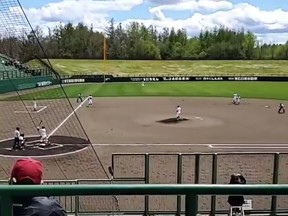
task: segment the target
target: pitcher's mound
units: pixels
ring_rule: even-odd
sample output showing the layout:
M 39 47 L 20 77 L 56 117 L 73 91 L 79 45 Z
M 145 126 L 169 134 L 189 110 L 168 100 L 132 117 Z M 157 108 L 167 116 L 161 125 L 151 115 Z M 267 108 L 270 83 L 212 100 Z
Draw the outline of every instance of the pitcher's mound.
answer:
M 181 118 L 177 120 L 176 118 L 167 118 L 169 119 L 165 119 L 157 121 L 158 123 L 169 124 L 175 124 L 179 123 L 190 120 L 187 118 Z

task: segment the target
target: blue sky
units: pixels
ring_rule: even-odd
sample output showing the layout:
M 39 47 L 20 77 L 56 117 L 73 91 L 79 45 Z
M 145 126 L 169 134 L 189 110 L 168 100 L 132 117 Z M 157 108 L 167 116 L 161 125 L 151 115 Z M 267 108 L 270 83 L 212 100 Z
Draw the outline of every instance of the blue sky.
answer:
M 61 22 L 74 22 L 72 23 L 83 22 L 89 25 L 93 24 L 96 30 L 104 29 L 109 19 L 114 18 L 116 22 L 121 22 L 125 24 L 135 20 L 143 23 L 147 25 L 153 25 L 161 28 L 165 27 L 186 28 L 190 35 L 197 35 L 201 29 L 210 28 L 222 25 L 232 28 L 243 28 L 253 31 L 261 40 L 282 43 L 288 41 L 288 2 L 284 0 L 263 1 L 259 0 L 244 1 L 242 0 L 79 0 L 20 0 L 20 1 L 33 25 L 38 25 L 52 27 Z

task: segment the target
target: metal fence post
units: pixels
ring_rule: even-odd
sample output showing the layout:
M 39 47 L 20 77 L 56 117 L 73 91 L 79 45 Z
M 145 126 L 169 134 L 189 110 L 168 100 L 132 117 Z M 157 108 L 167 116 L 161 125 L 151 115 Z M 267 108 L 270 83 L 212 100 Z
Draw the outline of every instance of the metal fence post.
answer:
M 275 153 L 274 156 L 274 160 L 273 177 L 273 184 L 278 184 L 279 172 L 279 165 L 280 155 L 279 153 Z M 277 196 L 272 196 L 271 205 L 271 209 L 272 215 L 276 215 L 277 209 Z
M 185 215 L 188 216 L 197 216 L 198 208 L 198 202 L 197 195 L 193 194 L 188 194 L 190 195 L 186 195 L 185 200 Z
M 217 153 L 215 153 L 214 155 L 213 153 L 212 166 L 212 182 L 210 183 L 214 184 L 217 184 L 217 164 L 218 166 L 217 161 Z M 211 198 L 211 211 L 210 215 L 213 216 L 215 215 L 216 209 L 216 197 L 214 194 Z
M 79 200 L 79 196 L 75 196 L 75 216 L 78 216 L 79 214 L 80 205 Z M 79 184 L 78 180 L 76 180 L 76 184 Z
M 149 177 L 150 179 L 149 174 L 150 170 L 149 155 L 147 152 L 145 155 L 145 168 L 144 166 L 145 172 L 145 184 L 149 184 Z M 149 215 L 149 196 L 147 195 L 145 195 L 144 208 L 144 215 L 147 216 Z
M 194 176 L 194 184 L 199 184 L 200 174 L 200 154 L 196 154 L 195 157 L 195 161 Z
M 1 198 L 1 207 L 0 205 L 1 210 L 0 213 L 1 211 L 1 216 L 12 216 L 13 214 L 13 207 L 12 198 L 9 196 L 2 195 Z
M 183 154 L 179 153 L 177 159 L 178 159 L 177 162 L 177 184 L 181 184 L 182 182 L 182 155 Z M 181 209 L 182 205 L 181 204 L 181 200 L 182 196 L 180 195 L 178 195 L 177 198 L 177 216 L 180 216 L 181 214 Z

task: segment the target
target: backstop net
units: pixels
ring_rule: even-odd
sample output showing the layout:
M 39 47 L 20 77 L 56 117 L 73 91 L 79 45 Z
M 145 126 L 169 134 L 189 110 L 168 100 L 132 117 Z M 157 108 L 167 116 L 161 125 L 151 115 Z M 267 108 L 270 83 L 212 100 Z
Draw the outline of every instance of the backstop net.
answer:
M 33 29 L 23 8 L 18 0 L 1 0 L 0 3 L 0 179 L 7 179 L 12 166 L 15 160 L 14 156 L 22 157 L 31 156 L 44 156 L 38 159 L 43 161 L 45 169 L 44 176 L 44 180 L 63 180 L 65 184 L 65 179 L 90 179 L 80 182 L 110 184 L 109 176 L 89 138 L 84 128 L 81 123 L 78 111 L 85 108 L 87 101 L 87 95 L 82 95 L 82 99 L 76 100 L 78 96 L 78 92 L 73 95 L 69 94 L 61 84 L 61 77 L 54 69 L 46 55 L 45 50 L 45 38 L 38 28 Z M 103 197 L 99 198 L 91 197 L 82 197 L 79 201 L 78 206 L 83 212 L 88 211 L 113 211 L 119 209 L 117 197 Z M 14 131 L 16 127 L 20 127 L 20 133 L 24 133 L 27 139 L 24 150 L 11 150 L 14 143 Z M 46 129 L 50 144 L 46 146 L 40 141 L 41 135 L 37 129 L 42 127 L 43 125 Z M 99 179 L 93 182 L 91 179 Z M 58 153 L 57 157 L 52 156 Z M 73 203 L 74 208 L 77 204 Z
M 21 6 L 17 0 L 0 0 L 0 33 L 1 37 L 0 46 L 0 72 L 1 86 L 0 91 L 2 100 L 0 118 L 1 123 L 0 140 L 12 138 L 14 129 L 19 126 L 21 132 L 25 133 L 26 136 L 38 136 L 37 127 L 45 126 L 48 136 L 52 139 L 58 137 L 64 139 L 56 142 L 69 141 L 67 137 L 72 137 L 77 140 L 77 143 L 89 143 L 89 140 L 76 113 L 81 104 L 74 104 L 69 99 L 61 83 L 60 76 L 53 68 L 46 56 L 44 49 L 45 43 L 43 39 L 39 37 L 39 29 L 34 30 L 30 24 Z M 82 103 L 85 103 L 85 97 Z

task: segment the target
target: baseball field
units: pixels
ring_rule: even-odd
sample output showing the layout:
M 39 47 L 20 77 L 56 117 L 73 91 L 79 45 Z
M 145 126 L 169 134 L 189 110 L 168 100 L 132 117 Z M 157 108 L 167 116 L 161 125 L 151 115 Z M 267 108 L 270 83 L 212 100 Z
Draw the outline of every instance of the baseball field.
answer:
M 179 153 L 187 154 L 182 160 L 181 183 L 195 183 L 195 154 L 204 153 L 200 160 L 199 183 L 211 183 L 213 170 L 212 161 L 214 153 L 218 153 L 217 168 L 217 183 L 228 183 L 232 173 L 239 172 L 245 176 L 248 183 L 273 183 L 274 153 L 281 152 L 278 179 L 278 183 L 288 183 L 287 174 L 288 155 L 286 151 L 288 148 L 287 115 L 276 113 L 280 102 L 285 104 L 288 99 L 288 85 L 284 82 L 212 82 L 193 82 L 147 83 L 143 86 L 139 83 L 72 84 L 63 87 L 92 144 L 66 142 L 63 147 L 47 151 L 42 149 L 33 154 L 26 151 L 30 156 L 37 157 L 45 163 L 45 180 L 76 179 L 85 179 L 81 183 L 91 183 L 96 182 L 88 179 L 107 179 L 107 168 L 112 165 L 112 154 L 129 153 L 136 153 L 141 155 L 114 155 L 113 160 L 114 174 L 120 178 L 127 178 L 130 183 L 140 182 L 132 179 L 142 178 L 144 174 L 144 158 L 146 153 L 150 153 L 149 183 L 177 183 L 177 158 Z M 99 63 L 105 65 L 105 71 L 109 69 L 115 74 L 142 74 L 147 71 L 163 74 L 214 74 L 237 74 L 254 75 L 263 73 L 267 75 L 286 75 L 288 71 L 287 61 L 247 62 L 210 61 L 188 62 L 168 62 L 165 69 L 165 62 L 141 62 L 141 68 L 138 62 Z M 39 112 L 30 114 L 36 119 L 40 118 L 47 122 L 55 117 L 55 115 L 67 106 L 66 99 L 58 94 L 59 88 L 48 87 L 36 92 L 26 92 L 20 93 L 26 107 L 32 104 L 31 98 L 37 98 L 39 105 L 44 108 Z M 63 74 L 96 72 L 96 63 L 87 63 L 87 60 L 51 60 L 55 68 L 62 68 Z M 86 197 L 80 199 L 80 210 L 85 211 L 102 211 L 116 208 L 112 198 L 96 198 Z M 22 105 L 17 99 L 18 95 L 8 94 L 1 97 L 1 112 L 16 115 L 19 120 L 28 116 L 21 113 Z M 13 163 L 22 153 L 14 155 L 5 151 L 10 145 L 9 141 L 2 140 L 0 177 L 5 180 Z M 150 211 L 176 211 L 176 197 L 151 197 L 150 202 Z M 120 210 L 143 210 L 143 197 L 119 197 Z M 252 197 L 254 209 L 271 209 L 271 197 Z M 93 107 L 86 107 L 87 101 L 82 104 L 76 102 L 78 93 L 82 93 L 84 99 L 89 95 L 93 95 Z M 203 196 L 199 200 L 200 210 L 210 210 L 211 197 Z M 168 120 L 175 117 L 177 104 L 182 107 L 181 116 L 188 121 L 170 122 Z M 217 197 L 216 209 L 228 209 L 226 201 L 227 197 Z M 233 93 L 241 94 L 241 105 L 232 105 Z M 287 199 L 280 197 L 277 203 L 279 209 L 285 208 L 288 203 Z M 10 132 L 5 130 L 5 124 L 0 128 L 8 137 Z M 4 121 L 7 116 L 0 115 L 0 121 Z M 55 107 L 51 101 L 55 100 L 59 101 Z M 73 205 L 72 201 L 61 201 Z M 51 123 L 51 130 L 57 126 Z

